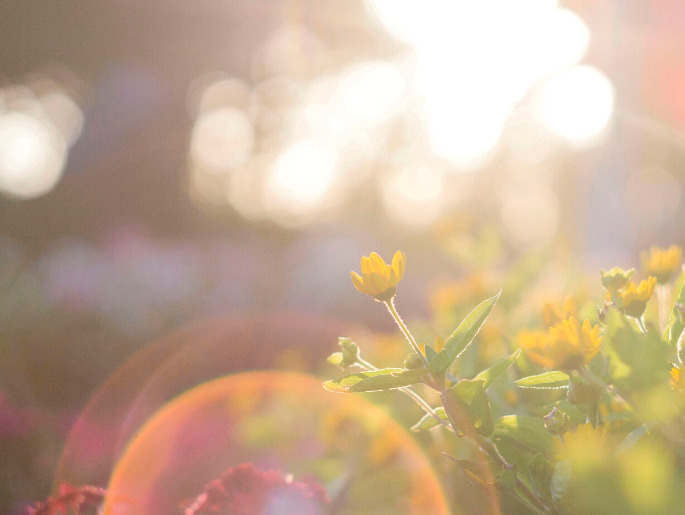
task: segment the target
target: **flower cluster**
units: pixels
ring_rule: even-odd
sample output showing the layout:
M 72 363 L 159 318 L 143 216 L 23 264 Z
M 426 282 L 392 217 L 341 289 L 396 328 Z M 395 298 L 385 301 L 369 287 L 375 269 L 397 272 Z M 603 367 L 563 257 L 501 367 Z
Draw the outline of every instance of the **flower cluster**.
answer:
M 547 368 L 555 370 L 572 370 L 590 362 L 600 351 L 602 339 L 599 335 L 599 326 L 592 327 L 590 321 L 586 319 L 581 325 L 576 318 L 570 317 L 549 328 L 549 332 L 524 330 L 519 335 L 519 344 L 530 360 Z

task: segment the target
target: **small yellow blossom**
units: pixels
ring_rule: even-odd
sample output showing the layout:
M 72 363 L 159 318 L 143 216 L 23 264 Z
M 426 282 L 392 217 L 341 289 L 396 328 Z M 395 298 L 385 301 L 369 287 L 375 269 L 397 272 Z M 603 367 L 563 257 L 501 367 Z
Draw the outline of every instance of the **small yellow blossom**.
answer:
M 541 331 L 523 331 L 519 336 L 519 344 L 530 360 L 547 368 L 558 370 L 572 370 L 590 362 L 600 350 L 602 338 L 599 334 L 599 326 L 592 327 L 590 321 L 586 319 L 581 326 L 573 316 L 550 328 L 548 334 Z
M 390 301 L 394 296 L 396 292 L 396 286 L 403 276 L 405 267 L 405 257 L 402 252 L 397 251 L 394 256 L 391 265 L 386 264 L 382 258 L 376 253 L 371 253 L 369 257 L 361 257 L 361 268 L 362 274 L 361 278 L 356 272 L 351 272 L 351 278 L 355 287 L 361 292 L 370 295 L 375 299 L 382 302 Z
M 627 286 L 624 291 L 620 292 L 623 304 L 623 308 L 626 315 L 637 318 L 641 317 L 644 312 L 647 302 L 654 293 L 657 281 L 657 278 L 652 276 L 647 279 L 640 282 L 638 287 L 632 280 Z
M 646 274 L 652 276 L 656 277 L 658 283 L 664 284 L 670 281 L 675 272 L 679 270 L 683 262 L 682 250 L 678 245 L 673 245 L 667 249 L 657 247 L 651 247 L 649 252 L 643 252 L 641 255 L 642 266 Z
M 560 458 L 596 458 L 602 456 L 606 453 L 607 449 L 608 430 L 607 426 L 600 426 L 593 428 L 591 424 L 587 423 L 578 426 L 574 432 L 569 431 L 564 436 L 564 442 L 560 449 Z
M 671 387 L 675 390 L 685 391 L 685 373 L 680 373 L 682 372 L 682 368 L 675 366 L 670 370 L 670 381 Z
M 561 306 L 552 302 L 548 302 L 543 305 L 542 311 L 545 327 L 550 327 L 569 317 L 573 316 L 573 317 L 577 316 L 577 303 L 573 297 L 568 297 Z

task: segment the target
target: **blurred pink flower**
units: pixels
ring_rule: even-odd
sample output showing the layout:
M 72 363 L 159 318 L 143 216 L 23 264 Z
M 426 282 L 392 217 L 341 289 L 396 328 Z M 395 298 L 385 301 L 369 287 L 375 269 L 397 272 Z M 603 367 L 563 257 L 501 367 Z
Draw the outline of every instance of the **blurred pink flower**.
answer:
M 322 486 L 314 482 L 295 481 L 289 476 L 283 476 L 281 472 L 276 470 L 261 471 L 251 464 L 242 464 L 222 472 L 221 476 L 205 486 L 204 490 L 185 511 L 185 515 L 229 514 L 236 515 L 252 515 L 272 513 L 306 515 L 317 515 L 323 512 L 323 506 L 329 502 L 327 495 Z

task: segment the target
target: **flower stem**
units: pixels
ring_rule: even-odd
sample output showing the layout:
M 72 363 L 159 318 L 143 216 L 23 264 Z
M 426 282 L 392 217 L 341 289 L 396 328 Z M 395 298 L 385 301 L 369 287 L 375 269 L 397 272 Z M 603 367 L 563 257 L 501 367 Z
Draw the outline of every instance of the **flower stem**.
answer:
M 668 318 L 669 306 L 671 302 L 671 288 L 670 284 L 663 284 L 658 287 L 657 291 L 658 307 L 658 318 L 661 331 L 665 328 L 668 322 Z
M 426 358 L 420 350 L 415 340 L 411 334 L 408 328 L 404 323 L 402 319 L 396 309 L 394 305 L 394 297 L 388 301 L 385 301 L 385 304 L 389 312 L 412 347 L 413 351 L 421 358 L 425 366 L 428 367 L 429 365 Z
M 502 455 L 496 445 L 490 439 L 477 434 L 473 441 L 478 445 L 480 449 L 493 458 L 500 462 L 505 469 L 511 469 L 515 466 L 510 464 Z M 546 506 L 528 487 L 517 474 L 516 481 L 516 487 L 517 493 L 523 497 L 538 510 L 543 513 L 556 513 L 556 511 Z
M 647 334 L 647 330 L 646 328 L 643 320 L 642 317 L 637 317 L 639 318 L 636 318 L 638 325 L 640 329 L 643 334 Z

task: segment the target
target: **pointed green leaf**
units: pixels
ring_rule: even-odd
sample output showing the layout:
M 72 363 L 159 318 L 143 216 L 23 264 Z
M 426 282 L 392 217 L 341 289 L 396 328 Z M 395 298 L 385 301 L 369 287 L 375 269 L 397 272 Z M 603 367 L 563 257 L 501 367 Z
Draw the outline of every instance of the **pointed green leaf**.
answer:
M 455 331 L 450 335 L 445 344 L 445 348 L 449 353 L 451 363 L 467 348 L 477 334 L 490 313 L 501 294 L 501 289 L 498 294 L 493 297 L 482 302 L 463 320 Z
M 439 376 L 444 373 L 451 363 L 449 354 L 446 349 L 443 348 L 429 363 L 429 367 L 431 372 Z
M 426 414 L 410 429 L 415 432 L 419 432 L 427 430 L 440 425 L 438 421 L 433 416 L 429 414 Z M 447 416 L 443 407 L 439 407 L 434 409 L 435 414 L 440 418 L 447 421 Z
M 360 382 L 371 377 L 380 376 L 390 376 L 394 373 L 402 373 L 405 369 L 397 368 L 390 368 L 376 371 L 359 372 L 351 374 L 332 380 L 327 381 L 323 383 L 323 386 L 326 390 L 340 393 L 349 392 L 351 387 Z
M 429 372 L 425 367 L 420 369 L 404 370 L 399 373 L 393 373 L 390 375 L 377 375 L 363 380 L 350 387 L 350 392 L 368 392 L 400 388 L 422 382 L 422 378 Z
M 475 431 L 485 436 L 491 435 L 494 427 L 488 400 L 483 387 L 484 381 L 464 379 L 445 392 L 441 393 L 441 399 L 450 420 L 457 430 L 466 434 Z
M 520 355 L 521 350 L 517 349 L 513 354 L 497 363 L 491 367 L 479 373 L 473 380 L 484 380 L 484 389 L 488 389 L 495 380 L 506 371 L 508 367 L 512 365 Z
M 513 382 L 518 386 L 524 388 L 555 389 L 568 387 L 569 375 L 560 371 L 555 371 L 526 377 Z
M 500 418 L 496 423 L 493 435 L 493 439 L 498 440 L 505 440 L 524 450 L 534 454 L 541 453 L 549 454 L 554 448 L 554 438 L 552 434 L 548 432 L 544 425 L 544 421 L 542 417 L 536 417 L 517 415 L 509 415 Z
M 424 347 L 424 353 L 426 358 L 429 363 L 435 358 L 436 354 L 435 350 L 429 345 L 427 343 Z
M 393 389 L 411 385 L 421 382 L 421 378 L 429 372 L 426 368 L 411 370 L 407 370 L 399 368 L 389 368 L 375 371 L 361 372 L 352 374 L 333 380 L 324 382 L 323 387 L 327 390 L 338 393 L 359 392 L 366 392 Z

